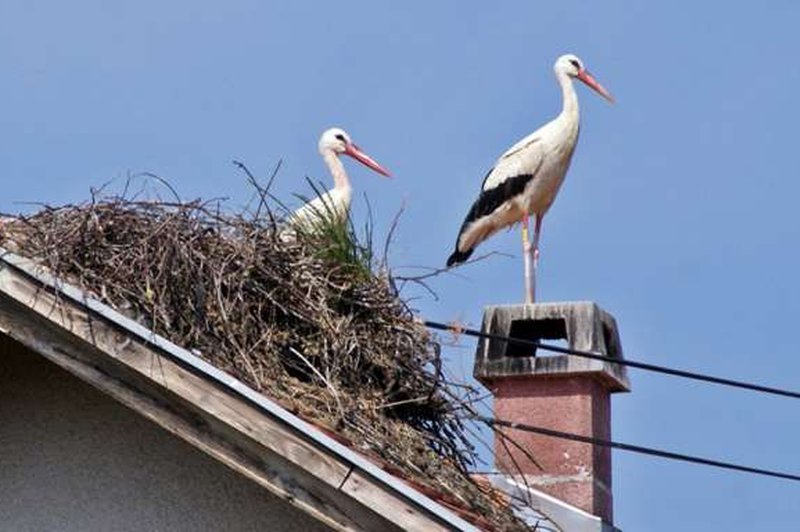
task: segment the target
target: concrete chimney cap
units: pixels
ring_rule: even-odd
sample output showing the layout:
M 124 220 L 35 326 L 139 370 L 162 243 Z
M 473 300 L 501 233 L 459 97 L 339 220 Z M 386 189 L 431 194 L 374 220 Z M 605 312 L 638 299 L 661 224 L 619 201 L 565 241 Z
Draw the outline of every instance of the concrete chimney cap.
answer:
M 545 343 L 556 340 L 564 340 L 569 348 L 624 359 L 616 320 L 594 302 L 580 301 L 576 302 L 562 302 L 487 306 L 484 310 L 482 332 L 495 335 L 516 337 Z M 503 340 L 481 339 L 478 344 L 475 363 L 474 374 L 477 379 L 487 385 L 498 378 L 516 377 L 540 375 L 545 376 L 588 374 L 598 378 L 613 392 L 630 391 L 630 384 L 625 366 L 606 361 L 593 360 L 572 355 L 552 354 Z

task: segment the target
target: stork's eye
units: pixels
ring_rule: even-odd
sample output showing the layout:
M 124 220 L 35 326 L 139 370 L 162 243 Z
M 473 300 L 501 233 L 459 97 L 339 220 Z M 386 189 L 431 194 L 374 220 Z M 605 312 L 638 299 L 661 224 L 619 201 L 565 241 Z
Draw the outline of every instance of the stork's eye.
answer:
M 346 140 L 343 134 L 338 134 L 334 137 L 337 139 L 343 142 L 346 142 Z
M 570 62 L 579 72 L 581 69 L 580 63 L 576 60 L 574 59 L 570 59 Z

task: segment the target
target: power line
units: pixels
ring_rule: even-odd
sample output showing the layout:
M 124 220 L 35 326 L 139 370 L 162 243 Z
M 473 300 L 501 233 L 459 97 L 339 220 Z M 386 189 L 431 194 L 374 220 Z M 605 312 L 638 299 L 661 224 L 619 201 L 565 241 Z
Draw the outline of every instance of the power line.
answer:
M 800 392 L 772 387 L 693 372 L 627 359 L 621 359 L 595 353 L 558 346 L 525 339 L 482 332 L 474 329 L 466 328 L 456 328 L 450 325 L 427 320 L 423 323 L 429 328 L 446 331 L 451 331 L 473 337 L 503 341 L 515 344 L 589 359 L 602 361 L 673 376 L 754 391 L 796 399 L 800 399 Z
M 474 419 L 485 423 L 491 426 L 509 428 L 543 435 L 558 438 L 570 440 L 642 454 L 719 468 L 759 475 L 780 478 L 795 481 L 800 481 L 800 475 L 752 467 L 694 456 L 607 440 L 549 429 L 541 427 L 482 416 L 475 414 L 469 416 Z

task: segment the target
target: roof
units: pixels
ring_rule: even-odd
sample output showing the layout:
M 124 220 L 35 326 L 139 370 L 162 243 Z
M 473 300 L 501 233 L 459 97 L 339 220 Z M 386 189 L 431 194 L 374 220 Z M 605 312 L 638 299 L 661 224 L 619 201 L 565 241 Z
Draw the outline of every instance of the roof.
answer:
M 475 526 L 439 501 L 432 499 L 343 444 L 319 428 L 308 423 L 236 379 L 74 287 L 59 281 L 29 260 L 0 249 L 0 331 L 116 399 L 147 418 L 334 529 L 355 528 L 425 530 L 478 530 Z

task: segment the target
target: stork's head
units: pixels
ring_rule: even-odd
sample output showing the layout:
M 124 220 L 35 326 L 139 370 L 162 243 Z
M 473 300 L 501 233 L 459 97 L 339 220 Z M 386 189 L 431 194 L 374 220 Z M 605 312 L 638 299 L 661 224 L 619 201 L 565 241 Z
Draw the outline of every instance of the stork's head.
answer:
M 559 57 L 555 62 L 554 69 L 557 74 L 562 73 L 574 78 L 578 79 L 594 90 L 609 102 L 614 103 L 614 98 L 586 69 L 582 60 L 573 54 L 566 54 Z
M 333 152 L 337 154 L 345 154 L 355 159 L 376 172 L 387 177 L 391 177 L 390 172 L 384 168 L 352 142 L 351 137 L 342 128 L 334 127 L 325 131 L 320 138 L 319 143 L 319 149 L 320 153 Z

